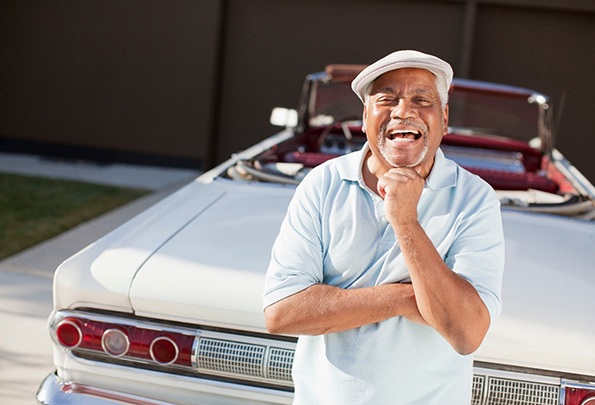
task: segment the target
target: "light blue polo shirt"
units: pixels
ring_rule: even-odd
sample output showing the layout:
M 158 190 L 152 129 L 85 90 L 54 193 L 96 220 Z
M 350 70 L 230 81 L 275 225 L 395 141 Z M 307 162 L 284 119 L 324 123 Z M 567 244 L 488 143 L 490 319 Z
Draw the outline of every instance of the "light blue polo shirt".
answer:
M 313 169 L 297 188 L 274 246 L 267 275 L 263 302 L 264 308 L 317 282 L 344 288 L 358 288 L 390 283 L 411 281 L 393 230 L 384 215 L 383 200 L 364 185 L 361 168 L 369 146 L 365 145 L 362 150 L 327 162 Z M 292 373 L 296 388 L 294 404 L 304 405 L 323 404 L 469 404 L 471 400 L 473 356 L 461 356 L 431 327 L 416 324 L 402 317 L 395 318 L 342 332 L 316 336 L 299 336 Z M 418 205 L 418 220 L 448 266 L 467 280 L 475 287 L 493 319 L 500 313 L 502 275 L 504 263 L 504 242 L 499 201 L 489 185 L 444 157 L 442 151 L 438 149 L 433 168 L 428 177 Z

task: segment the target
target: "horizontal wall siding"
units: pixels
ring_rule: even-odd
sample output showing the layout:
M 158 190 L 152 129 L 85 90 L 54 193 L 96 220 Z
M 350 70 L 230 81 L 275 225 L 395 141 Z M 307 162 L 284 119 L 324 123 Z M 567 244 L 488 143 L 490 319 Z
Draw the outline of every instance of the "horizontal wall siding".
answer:
M 359 0 L 213 0 L 205 2 L 193 0 L 135 0 L 27 1 L 5 0 L 0 7 L 0 148 L 10 149 L 12 143 L 29 142 L 96 150 L 109 158 L 123 152 L 212 165 L 277 131 L 267 123 L 270 111 L 275 106 L 295 107 L 305 74 L 323 69 L 327 63 L 368 63 L 396 49 L 412 48 L 433 53 L 451 62 L 457 76 L 525 86 L 551 95 L 555 106 L 564 106 L 558 120 L 558 147 L 592 182 L 595 178 L 595 166 L 590 163 L 595 140 L 590 133 L 595 124 L 590 95 L 595 88 L 595 58 L 591 50 L 595 39 L 595 2 L 588 0 Z
M 399 48 L 415 48 L 436 54 L 450 60 L 457 59 L 462 14 L 460 6 L 441 2 L 424 2 L 425 7 L 420 7 L 418 1 L 381 1 L 373 2 L 330 0 L 275 1 L 261 0 L 229 0 L 226 22 L 226 42 L 223 75 L 225 79 L 222 88 L 221 119 L 217 160 L 221 160 L 233 153 L 263 138 L 274 130 L 267 122 L 272 108 L 276 106 L 296 107 L 305 74 L 322 70 L 329 63 L 366 63 Z M 449 30 L 441 30 L 441 19 L 455 22 Z M 427 26 L 422 29 L 411 29 L 423 24 Z
M 591 95 L 595 88 L 595 56 L 593 48 L 595 41 L 595 13 L 512 7 L 490 6 L 479 7 L 471 75 L 476 78 L 528 87 L 542 92 L 551 96 L 556 117 L 557 135 L 556 145 L 591 181 L 595 181 L 595 167 L 589 154 L 595 147 L 593 129 L 595 125 L 594 103 Z
M 42 142 L 111 151 L 124 151 L 197 159 L 208 138 L 215 68 L 214 61 L 218 45 L 217 3 L 186 0 L 173 0 L 166 2 L 155 0 L 122 1 L 118 0 L 74 1 L 8 1 L 0 4 L 0 74 L 0 135 L 5 139 Z

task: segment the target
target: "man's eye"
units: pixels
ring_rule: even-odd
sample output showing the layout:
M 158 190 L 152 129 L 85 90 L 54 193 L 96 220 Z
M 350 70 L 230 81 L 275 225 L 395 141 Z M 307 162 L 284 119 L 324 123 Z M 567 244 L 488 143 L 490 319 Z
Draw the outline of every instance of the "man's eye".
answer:
M 395 97 L 389 96 L 379 96 L 376 100 L 377 103 L 382 104 L 387 104 L 394 103 L 396 99 Z
M 419 97 L 413 99 L 414 103 L 420 105 L 429 105 L 433 102 L 429 98 Z

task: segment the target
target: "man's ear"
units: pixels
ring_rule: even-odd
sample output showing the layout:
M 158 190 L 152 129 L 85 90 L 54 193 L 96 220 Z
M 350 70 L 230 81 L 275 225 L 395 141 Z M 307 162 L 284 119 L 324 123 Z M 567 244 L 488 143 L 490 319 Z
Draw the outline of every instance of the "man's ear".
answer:
M 448 104 L 447 104 L 444 109 L 443 114 L 443 135 L 446 135 L 448 132 L 449 111 L 449 107 Z
M 365 103 L 364 106 L 362 116 L 362 132 L 366 133 L 366 125 L 367 111 Z

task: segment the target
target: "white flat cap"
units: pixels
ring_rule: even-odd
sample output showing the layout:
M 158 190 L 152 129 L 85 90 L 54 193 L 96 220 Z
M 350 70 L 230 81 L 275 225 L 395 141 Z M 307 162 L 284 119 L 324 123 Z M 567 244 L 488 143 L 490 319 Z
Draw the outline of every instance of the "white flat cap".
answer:
M 389 71 L 404 68 L 419 68 L 428 70 L 437 77 L 437 88 L 442 103 L 446 104 L 448 100 L 448 91 L 452 82 L 453 74 L 452 67 L 448 63 L 437 57 L 414 50 L 401 50 L 392 53 L 379 60 L 365 68 L 352 82 L 351 86 L 353 90 L 362 101 L 364 101 L 365 91 L 372 82 L 381 75 Z

